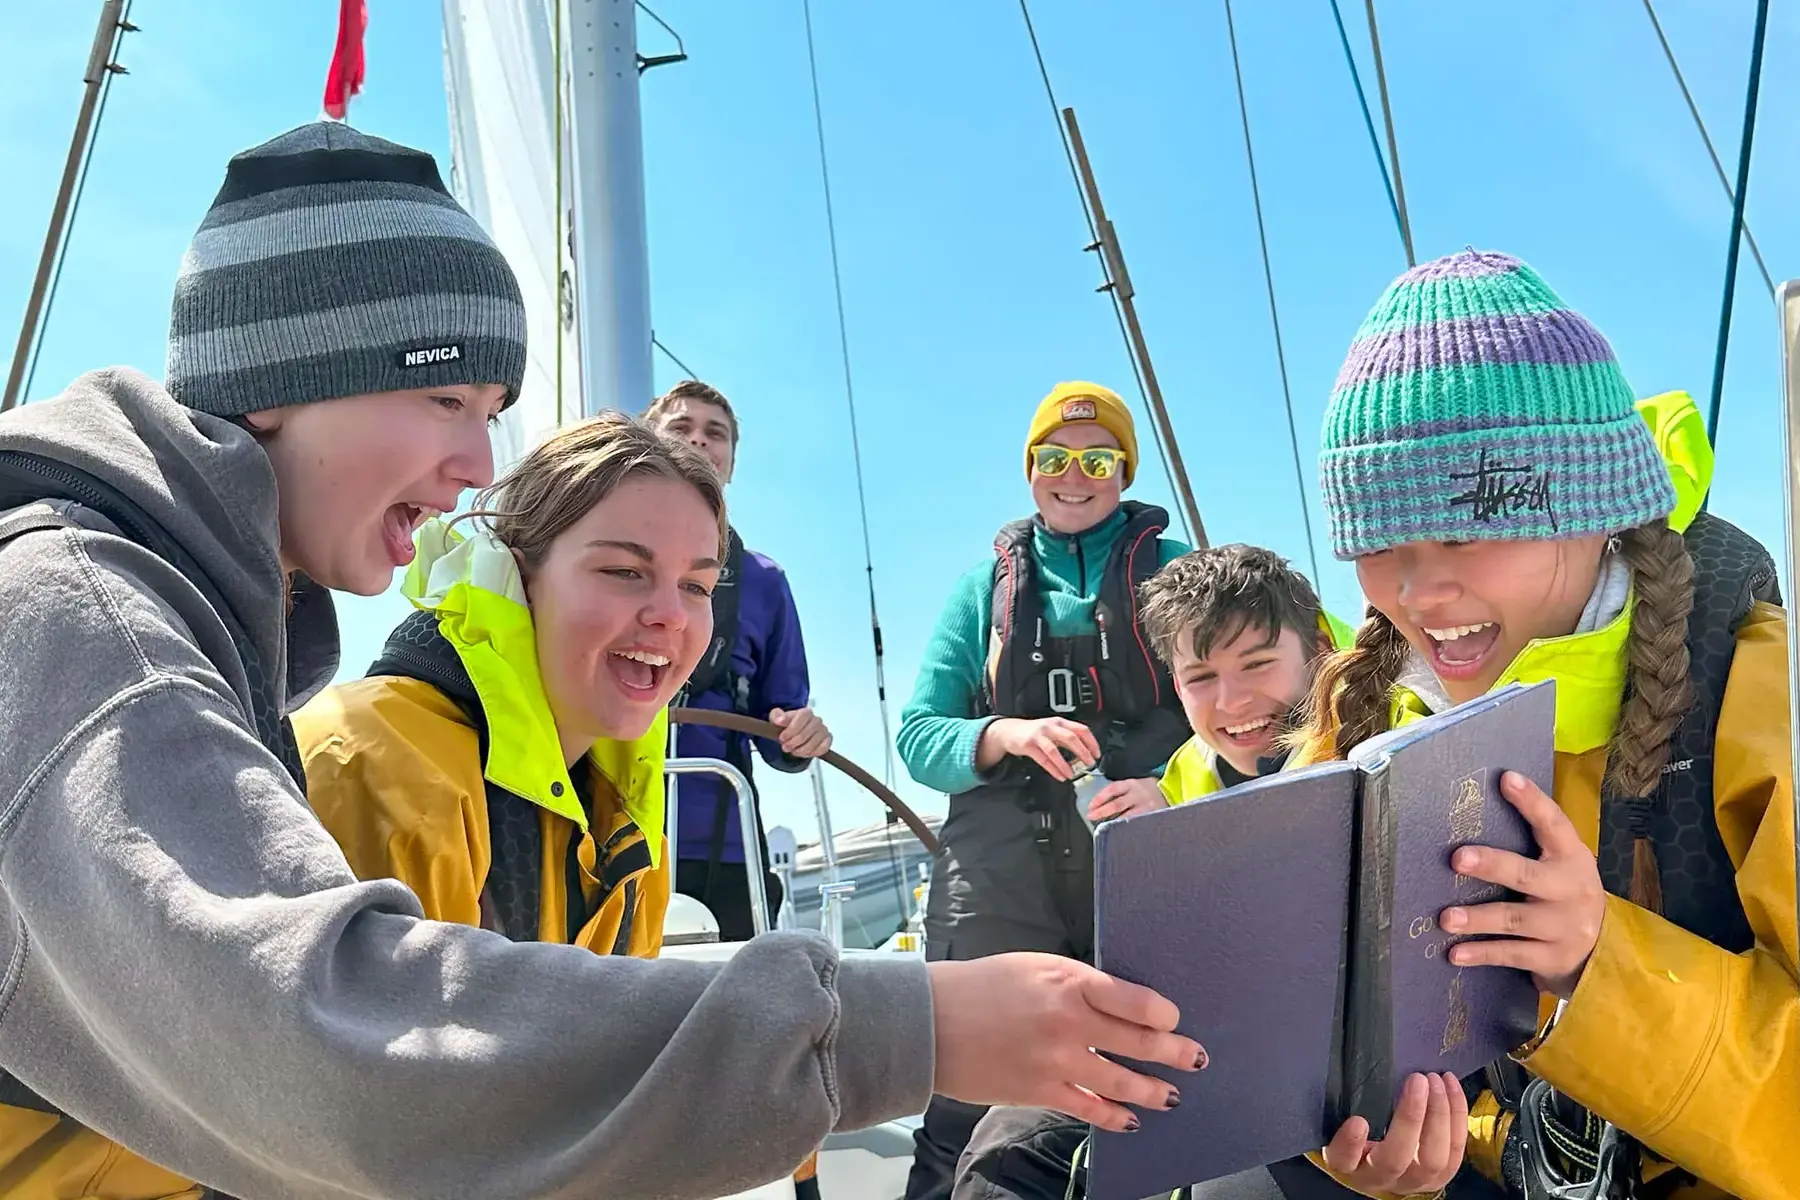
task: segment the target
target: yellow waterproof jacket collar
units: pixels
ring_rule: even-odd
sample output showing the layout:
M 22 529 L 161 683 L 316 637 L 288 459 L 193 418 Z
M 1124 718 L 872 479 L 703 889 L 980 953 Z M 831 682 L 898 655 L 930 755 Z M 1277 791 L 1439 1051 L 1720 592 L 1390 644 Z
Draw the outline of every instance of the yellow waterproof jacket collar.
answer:
M 482 529 L 466 537 L 436 518 L 419 530 L 416 556 L 403 581 L 402 594 L 418 608 L 436 613 L 440 631 L 457 653 L 482 704 L 489 728 L 489 747 L 483 775 L 490 782 L 563 817 L 585 830 L 588 822 L 563 759 L 563 751 L 539 671 L 534 628 L 523 582 L 512 551 Z M 667 711 L 662 712 L 643 736 L 631 742 L 601 740 L 589 751 L 589 761 L 611 781 L 627 814 L 646 834 L 653 862 L 660 862 L 665 807 L 663 772 L 668 736 Z
M 1554 679 L 1556 684 L 1555 750 L 1562 754 L 1582 754 L 1608 745 L 1615 732 L 1624 694 L 1630 621 L 1634 605 L 1634 594 L 1611 622 L 1592 631 L 1528 642 L 1496 682 L 1495 689 L 1514 682 L 1529 684 Z M 1390 707 L 1390 728 L 1428 717 L 1432 711 L 1425 700 L 1409 688 L 1395 686 Z

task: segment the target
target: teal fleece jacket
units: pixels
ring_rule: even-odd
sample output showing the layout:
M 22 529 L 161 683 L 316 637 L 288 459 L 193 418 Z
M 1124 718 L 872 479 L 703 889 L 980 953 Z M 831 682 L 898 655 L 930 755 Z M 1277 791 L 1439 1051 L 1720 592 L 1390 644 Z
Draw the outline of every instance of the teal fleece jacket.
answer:
M 976 744 L 992 717 L 978 716 L 989 638 L 993 560 L 992 555 L 959 579 L 925 648 L 912 697 L 903 710 L 895 747 L 913 779 L 923 786 L 952 795 L 972 789 L 984 781 L 975 768 Z M 1122 509 L 1089 530 L 1074 536 L 1056 534 L 1037 523 L 1032 546 L 1050 636 L 1063 637 L 1097 633 L 1093 613 L 1105 567 L 1127 519 Z M 1183 543 L 1164 537 L 1158 539 L 1158 567 L 1190 551 Z

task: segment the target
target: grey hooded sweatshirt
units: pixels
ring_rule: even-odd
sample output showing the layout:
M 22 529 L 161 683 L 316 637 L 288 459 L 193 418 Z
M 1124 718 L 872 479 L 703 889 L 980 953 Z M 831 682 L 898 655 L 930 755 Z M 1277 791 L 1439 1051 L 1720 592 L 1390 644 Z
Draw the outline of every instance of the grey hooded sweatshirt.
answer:
M 83 1124 L 168 1168 L 240 1197 L 716 1197 L 782 1176 L 833 1130 L 860 1127 L 923 1109 L 932 1086 L 932 1012 L 926 971 L 910 958 L 841 960 L 819 936 L 781 932 L 757 939 L 724 966 L 598 956 L 573 946 L 512 942 L 483 930 L 424 920 L 415 895 L 393 880 L 358 882 L 279 758 L 259 740 L 251 709 L 259 685 L 211 604 L 169 564 L 78 512 L 86 528 L 25 533 L 0 547 L 0 1067 Z M 278 557 L 275 479 L 265 453 L 238 426 L 182 408 L 145 375 L 113 369 L 82 377 L 61 397 L 0 416 L 0 450 L 42 454 L 100 477 L 147 511 L 199 564 L 293 707 L 324 685 L 336 663 L 336 626 L 324 594 L 296 596 L 290 630 Z

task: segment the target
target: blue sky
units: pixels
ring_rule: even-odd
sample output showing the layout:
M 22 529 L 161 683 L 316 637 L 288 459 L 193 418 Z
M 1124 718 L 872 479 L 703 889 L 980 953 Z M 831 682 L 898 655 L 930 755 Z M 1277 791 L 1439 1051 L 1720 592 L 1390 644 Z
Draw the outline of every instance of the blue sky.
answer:
M 1034 402 L 1059 379 L 1095 378 L 1132 396 L 1129 364 L 1106 300 L 1017 5 L 1013 0 L 922 0 L 902 6 L 815 0 L 814 13 L 893 718 L 909 694 L 920 650 L 953 579 L 985 555 L 995 527 L 1030 510 L 1018 460 Z M 676 353 L 735 400 L 745 427 L 732 516 L 751 544 L 785 565 L 802 608 L 818 704 L 846 753 L 879 771 L 882 760 L 851 453 L 799 0 L 659 0 L 656 11 L 682 34 L 691 60 L 647 74 L 642 89 L 655 329 Z M 1472 244 L 1522 255 L 1609 336 L 1636 391 L 1709 390 L 1730 211 L 1640 5 L 1623 0 L 1464 5 L 1388 0 L 1379 9 L 1415 241 L 1424 258 Z M 1075 105 L 1136 285 L 1141 316 L 1210 535 L 1271 545 L 1305 567 L 1308 549 L 1266 305 L 1221 4 L 1035 0 L 1032 12 L 1060 102 Z M 120 362 L 160 373 L 172 277 L 232 153 L 317 116 L 338 6 L 331 0 L 138 4 L 87 188 L 31 397 L 45 399 L 81 371 Z M 1326 555 L 1312 461 L 1325 399 L 1353 330 L 1404 261 L 1326 0 L 1243 0 L 1235 11 L 1324 597 L 1345 616 L 1359 611 L 1352 571 Z M 0 97 L 0 334 L 11 349 L 65 153 L 98 4 L 90 0 L 37 0 L 8 15 L 7 87 Z M 1747 253 L 1740 276 L 1713 509 L 1780 544 L 1779 350 L 1772 311 Z M 370 0 L 367 88 L 350 113 L 358 127 L 448 156 L 439 6 L 429 0 Z M 1799 274 L 1800 10 L 1773 5 L 1748 214 L 1777 280 Z M 1754 4 L 1667 0 L 1657 9 L 1729 170 L 1735 165 Z M 343 602 L 346 674 L 365 668 L 404 604 L 394 596 Z M 766 790 L 770 821 L 813 828 L 804 780 L 774 779 Z M 876 818 L 875 804 L 832 779 L 839 828 Z M 1374 84 L 1358 3 L 1343 2 L 1366 82 Z M 1133 496 L 1172 505 L 1159 471 L 1145 469 Z M 643 22 L 644 49 L 663 50 L 664 34 Z M 943 799 L 909 786 L 914 802 L 941 811 Z M 659 356 L 659 387 L 679 377 Z

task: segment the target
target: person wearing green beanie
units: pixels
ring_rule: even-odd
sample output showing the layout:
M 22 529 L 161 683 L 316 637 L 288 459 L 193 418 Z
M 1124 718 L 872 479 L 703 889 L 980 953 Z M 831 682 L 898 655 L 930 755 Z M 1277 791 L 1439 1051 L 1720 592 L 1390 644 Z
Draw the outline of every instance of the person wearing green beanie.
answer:
M 1532 825 L 1541 852 L 1535 861 L 1479 845 L 1455 852 L 1458 872 L 1513 889 L 1519 900 L 1443 910 L 1454 967 L 1527 970 L 1544 995 L 1545 1032 L 1450 1097 L 1432 1089 L 1422 1134 L 1371 1143 L 1353 1120 L 1315 1161 L 1362 1193 L 1569 1194 L 1602 1173 L 1661 1197 L 1788 1197 L 1800 1184 L 1800 984 L 1796 980 L 1794 834 L 1785 684 L 1787 624 L 1768 551 L 1738 529 L 1676 494 L 1670 468 L 1604 337 L 1518 258 L 1471 250 L 1416 266 L 1389 286 L 1357 333 L 1328 405 L 1319 467 L 1334 554 L 1355 564 L 1370 611 L 1353 645 L 1320 670 L 1299 761 L 1341 757 L 1365 738 L 1513 682 L 1556 681 L 1554 798 L 1512 773 L 1502 789 Z M 1442 1131 L 1446 1112 L 1467 1101 L 1467 1130 Z

